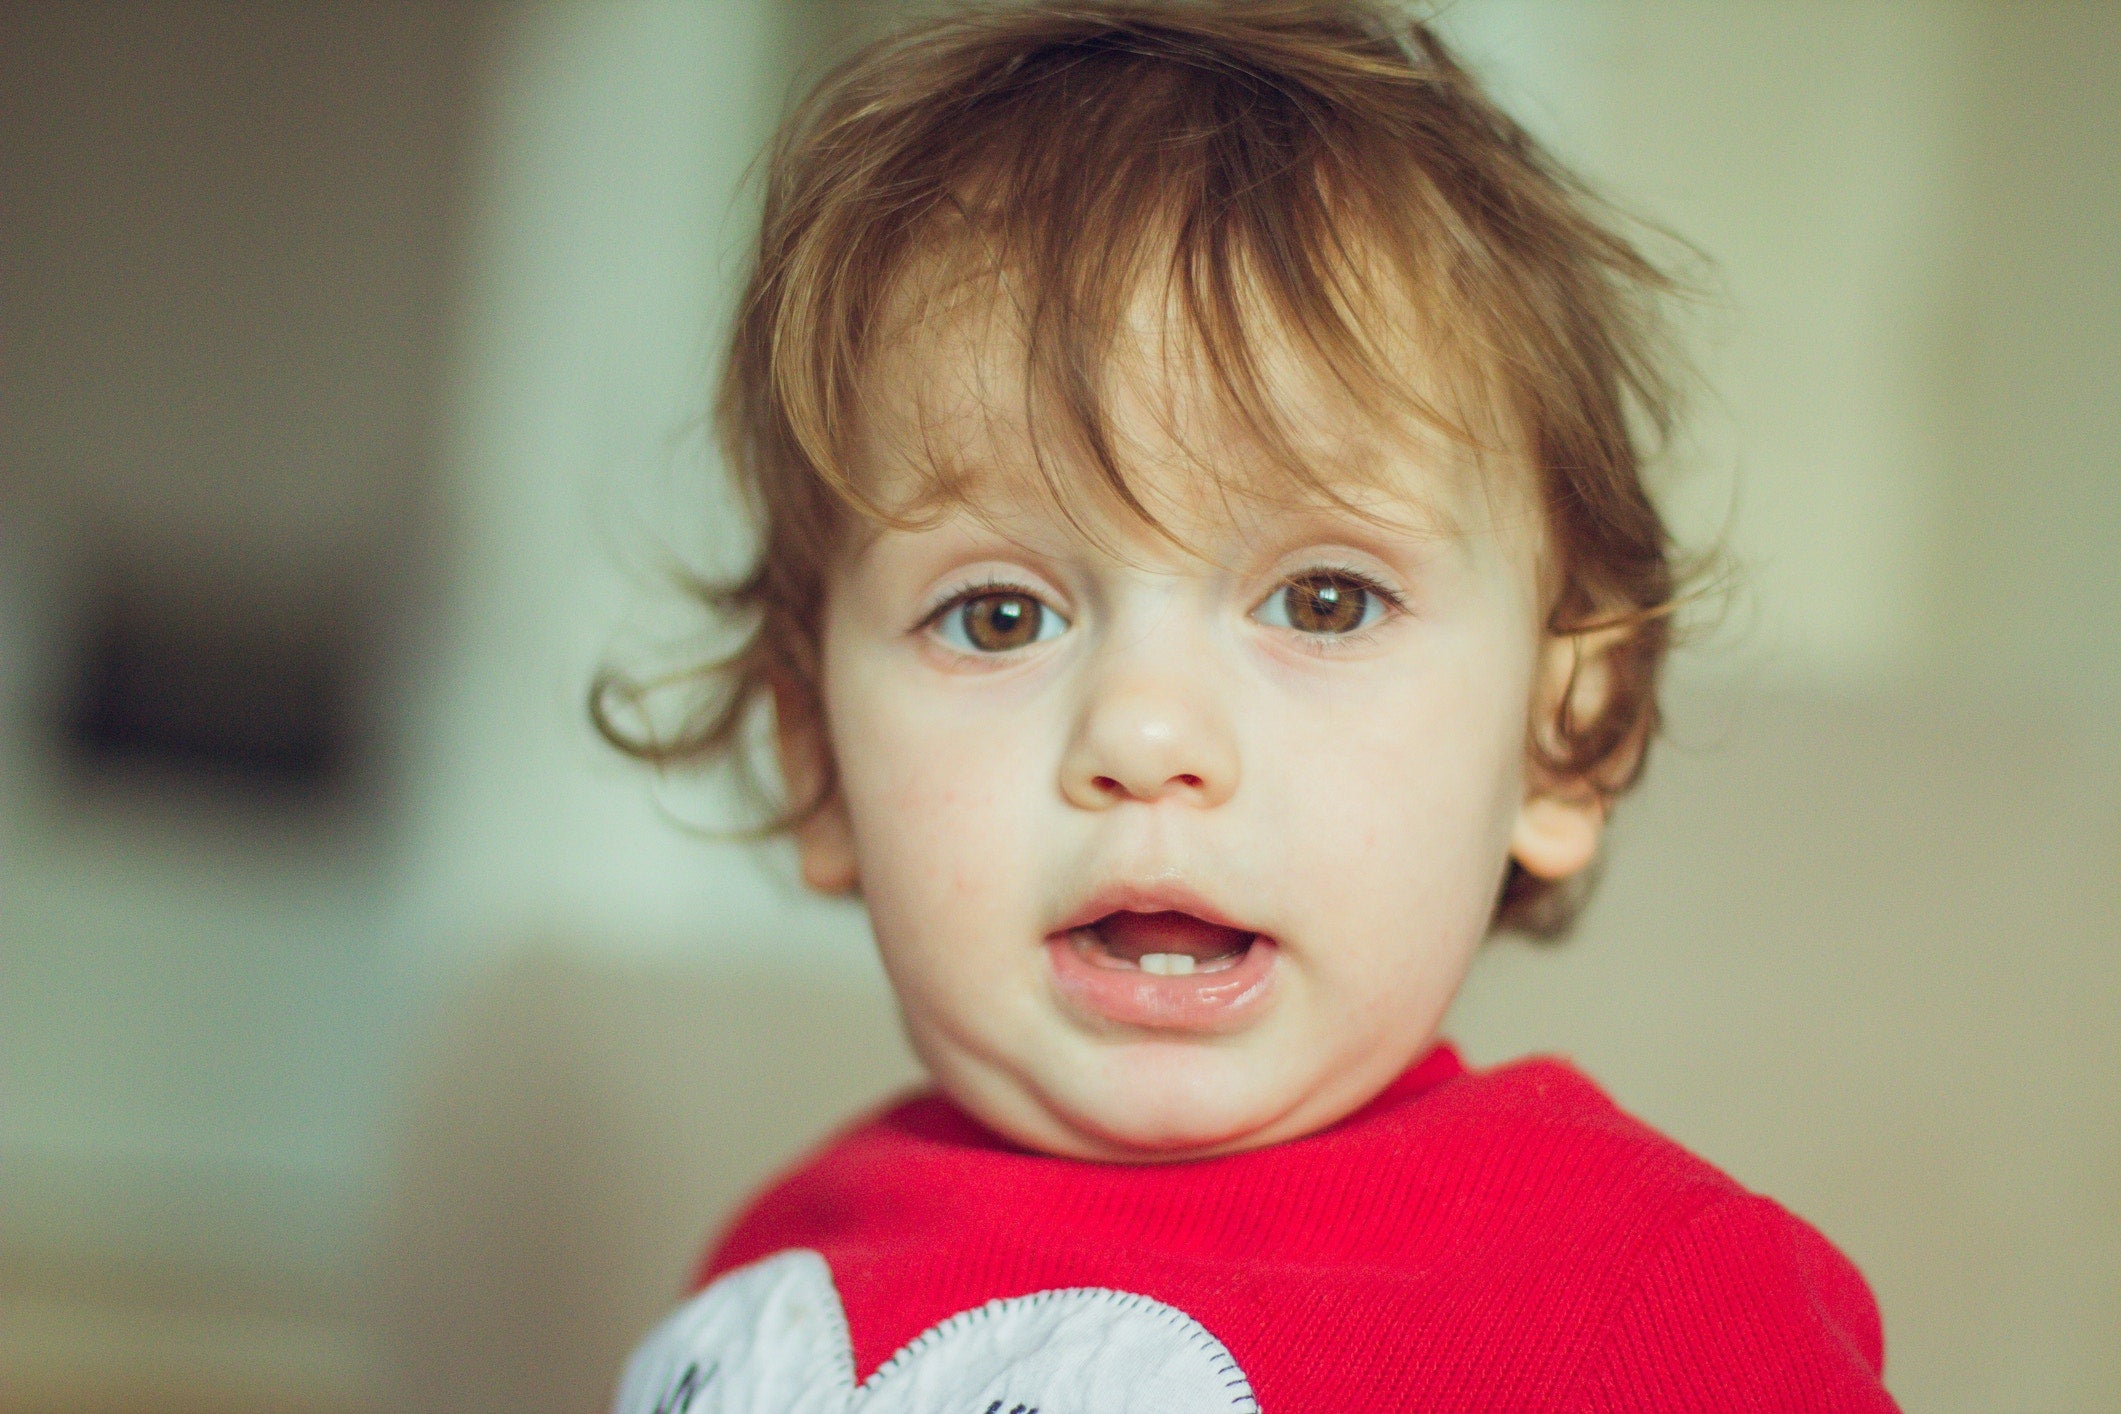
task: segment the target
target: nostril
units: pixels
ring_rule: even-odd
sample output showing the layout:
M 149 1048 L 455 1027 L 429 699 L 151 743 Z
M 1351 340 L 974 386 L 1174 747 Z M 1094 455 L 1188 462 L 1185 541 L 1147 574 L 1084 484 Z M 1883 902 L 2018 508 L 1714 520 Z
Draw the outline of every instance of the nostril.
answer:
M 1088 778 L 1089 789 L 1106 800 L 1139 799 L 1153 799 L 1173 790 L 1205 794 L 1205 782 L 1201 775 L 1193 773 L 1180 773 L 1166 778 L 1161 789 L 1154 791 L 1146 791 L 1142 789 L 1146 782 L 1134 785 L 1112 775 L 1098 775 Z

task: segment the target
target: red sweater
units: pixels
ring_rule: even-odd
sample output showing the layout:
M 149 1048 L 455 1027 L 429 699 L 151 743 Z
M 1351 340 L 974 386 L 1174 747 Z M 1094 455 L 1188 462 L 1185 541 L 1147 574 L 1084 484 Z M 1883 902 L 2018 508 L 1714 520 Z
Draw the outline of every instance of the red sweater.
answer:
M 935 1095 L 915 1098 L 848 1133 L 767 1190 L 737 1222 L 699 1274 L 712 1285 L 637 1356 L 621 1414 L 682 1414 L 700 1389 L 750 1380 L 751 1395 L 701 1407 L 964 1411 L 969 1414 L 1266 1409 L 1271 1414 L 1387 1410 L 1887 1410 L 1879 1313 L 1859 1272 L 1813 1229 L 1634 1120 L 1567 1064 L 1534 1059 L 1475 1074 L 1441 1046 L 1351 1118 L 1297 1141 L 1215 1159 L 1155 1166 L 1102 1165 L 1033 1154 L 1003 1142 Z M 823 1323 L 786 1337 L 819 1307 Z M 810 1354 L 772 1353 L 790 1339 Z

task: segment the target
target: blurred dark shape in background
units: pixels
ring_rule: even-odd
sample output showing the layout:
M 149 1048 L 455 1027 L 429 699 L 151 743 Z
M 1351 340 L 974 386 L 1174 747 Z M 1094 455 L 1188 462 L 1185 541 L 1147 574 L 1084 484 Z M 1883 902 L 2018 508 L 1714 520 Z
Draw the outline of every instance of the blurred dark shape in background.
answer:
M 358 745 L 351 737 L 350 701 L 357 679 L 346 626 L 327 606 L 290 613 L 242 585 L 191 586 L 130 564 L 107 562 L 96 569 L 72 687 L 63 704 L 65 740 L 75 770 L 91 776 L 171 772 L 198 779 L 209 789 L 295 807 L 316 806 L 342 788 Z

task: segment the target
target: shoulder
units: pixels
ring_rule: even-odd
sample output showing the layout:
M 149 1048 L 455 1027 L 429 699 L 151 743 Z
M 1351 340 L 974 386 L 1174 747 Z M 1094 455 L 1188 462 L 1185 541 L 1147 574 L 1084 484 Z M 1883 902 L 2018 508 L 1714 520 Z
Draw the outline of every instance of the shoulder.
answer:
M 1818 1232 L 1767 1198 L 1742 1193 L 1706 1207 L 1664 1235 L 1636 1264 L 1577 1375 L 1573 1407 L 1589 1411 L 1683 1408 L 1846 1411 L 1888 1414 L 1896 1407 L 1883 1385 L 1883 1333 L 1876 1302 L 1858 1270 Z
M 1596 1083 L 1563 1059 L 1534 1057 L 1483 1070 L 1468 1070 L 1429 1091 L 1395 1118 L 1402 1142 L 1491 1210 L 1493 1222 L 1521 1223 L 1529 1235 L 1558 1228 L 1575 1240 L 1574 1224 L 1588 1221 L 1617 1239 L 1648 1240 L 1745 1191 L 1733 1178 L 1618 1106 Z
M 1883 1333 L 1875 1298 L 1857 1268 L 1812 1226 L 1620 1108 L 1597 1085 L 1565 1062 L 1536 1058 L 1468 1076 L 1436 1097 L 1460 1110 L 1468 1136 L 1479 1135 L 1498 1176 L 1498 1198 L 1505 1210 L 1540 1211 L 1538 1247 L 1562 1247 L 1592 1260 L 1567 1263 L 1599 1309 L 1585 1332 L 1588 1358 L 1579 1375 L 1580 1406 L 1587 1409 L 1660 1407 L 1892 1409 L 1882 1386 Z

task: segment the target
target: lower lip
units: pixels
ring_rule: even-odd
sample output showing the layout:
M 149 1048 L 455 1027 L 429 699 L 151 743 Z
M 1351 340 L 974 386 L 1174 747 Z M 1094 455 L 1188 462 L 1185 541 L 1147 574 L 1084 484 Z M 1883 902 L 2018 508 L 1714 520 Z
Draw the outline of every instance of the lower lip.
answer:
M 1278 951 L 1275 942 L 1260 934 L 1236 963 L 1219 970 L 1169 976 L 1145 972 L 1135 968 L 1103 966 L 1083 956 L 1071 933 L 1050 936 L 1045 944 L 1053 977 L 1063 999 L 1077 1009 L 1106 1022 L 1155 1030 L 1204 1033 L 1226 1032 L 1246 1025 L 1268 1000 Z

